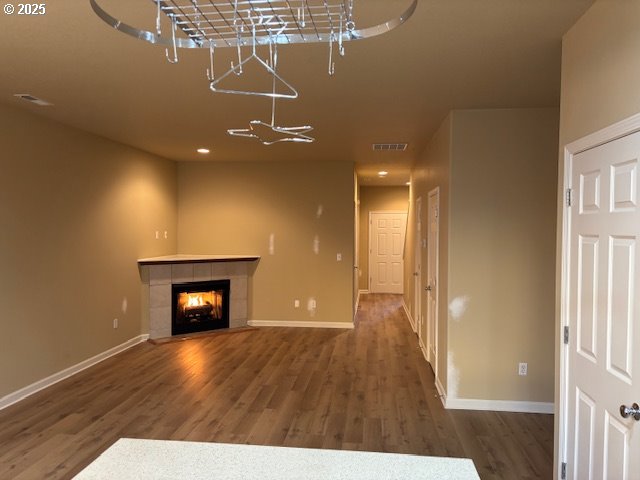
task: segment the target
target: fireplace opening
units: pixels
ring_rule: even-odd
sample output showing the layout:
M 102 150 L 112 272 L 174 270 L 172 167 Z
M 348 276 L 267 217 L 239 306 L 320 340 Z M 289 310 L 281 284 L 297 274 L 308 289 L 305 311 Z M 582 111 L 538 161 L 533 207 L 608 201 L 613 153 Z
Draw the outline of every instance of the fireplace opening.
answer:
M 229 300 L 230 280 L 217 280 L 216 281 L 194 282 L 172 285 L 172 335 L 206 331 L 224 328 L 229 328 Z

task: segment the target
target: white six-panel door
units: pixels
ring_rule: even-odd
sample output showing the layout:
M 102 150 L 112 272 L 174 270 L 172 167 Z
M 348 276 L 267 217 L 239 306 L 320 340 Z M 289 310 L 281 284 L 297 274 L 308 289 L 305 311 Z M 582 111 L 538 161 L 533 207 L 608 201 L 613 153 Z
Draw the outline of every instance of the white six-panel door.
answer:
M 631 417 L 623 418 L 620 412 L 620 405 L 630 406 L 635 402 L 640 403 L 640 256 L 638 241 L 640 234 L 640 215 L 638 207 L 638 160 L 640 156 L 640 133 L 636 133 L 572 156 L 570 170 L 572 191 L 568 225 L 568 264 L 565 287 L 568 294 L 568 312 L 569 340 L 567 357 L 566 422 L 566 477 L 576 480 L 602 479 L 617 480 L 640 480 L 640 423 Z
M 369 264 L 370 274 L 370 281 L 369 290 L 373 293 L 394 293 L 399 294 L 403 293 L 404 262 L 403 257 L 407 213 L 373 212 L 370 215 L 370 260 Z

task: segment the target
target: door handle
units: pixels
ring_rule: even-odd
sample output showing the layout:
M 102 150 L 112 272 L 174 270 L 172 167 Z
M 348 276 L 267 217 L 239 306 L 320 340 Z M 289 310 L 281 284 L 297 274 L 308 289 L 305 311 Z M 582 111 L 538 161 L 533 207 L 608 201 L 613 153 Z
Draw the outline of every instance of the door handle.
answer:
M 640 421 L 640 406 L 636 403 L 635 403 L 630 407 L 626 407 L 628 406 L 622 405 L 620 407 L 620 413 L 623 418 L 627 418 L 631 415 L 636 421 Z

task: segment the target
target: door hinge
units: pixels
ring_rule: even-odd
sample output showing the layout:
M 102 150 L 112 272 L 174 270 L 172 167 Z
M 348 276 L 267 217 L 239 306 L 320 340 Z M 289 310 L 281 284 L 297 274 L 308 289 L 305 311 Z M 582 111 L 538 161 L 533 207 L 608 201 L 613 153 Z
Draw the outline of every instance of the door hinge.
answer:
M 567 345 L 569 344 L 569 326 L 565 326 L 564 329 L 564 344 Z
M 571 207 L 572 203 L 572 188 L 571 190 L 570 188 L 566 190 L 566 205 L 569 207 Z
M 565 462 L 564 461 L 561 465 L 561 480 L 566 480 L 566 473 L 567 463 Z

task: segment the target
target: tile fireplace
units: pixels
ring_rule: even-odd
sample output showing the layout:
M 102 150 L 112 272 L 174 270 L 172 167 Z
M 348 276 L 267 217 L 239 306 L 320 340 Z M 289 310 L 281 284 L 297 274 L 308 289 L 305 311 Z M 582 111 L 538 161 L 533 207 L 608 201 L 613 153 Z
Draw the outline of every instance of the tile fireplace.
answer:
M 163 338 L 186 333 L 247 326 L 251 276 L 259 260 L 259 256 L 176 255 L 171 256 L 148 258 L 138 260 L 143 286 L 143 299 L 147 300 L 149 307 L 145 309 L 148 316 L 149 334 L 151 339 Z

